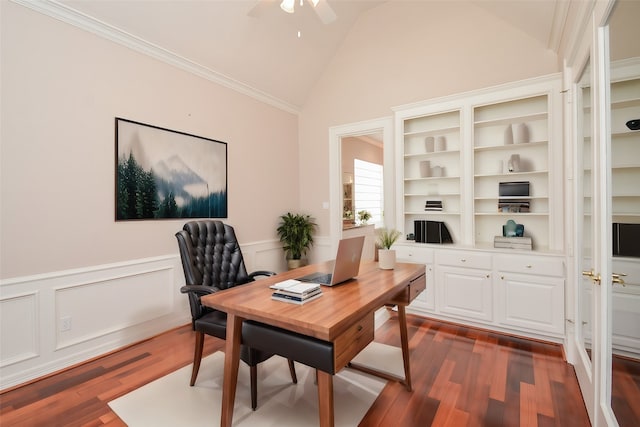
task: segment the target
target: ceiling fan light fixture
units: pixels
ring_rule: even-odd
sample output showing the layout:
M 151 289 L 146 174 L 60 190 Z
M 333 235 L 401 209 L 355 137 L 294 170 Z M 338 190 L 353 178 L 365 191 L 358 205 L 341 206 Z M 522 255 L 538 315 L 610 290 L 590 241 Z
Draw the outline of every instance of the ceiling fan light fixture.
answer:
M 295 0 L 283 0 L 280 5 L 281 9 L 286 12 L 289 13 L 294 13 L 294 8 Z

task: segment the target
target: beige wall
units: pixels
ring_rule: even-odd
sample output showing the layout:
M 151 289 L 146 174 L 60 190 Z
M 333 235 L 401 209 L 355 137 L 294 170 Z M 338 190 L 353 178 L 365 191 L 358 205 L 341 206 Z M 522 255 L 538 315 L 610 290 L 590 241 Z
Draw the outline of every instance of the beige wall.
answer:
M 358 137 L 344 137 L 341 142 L 341 153 L 342 173 L 349 173 L 353 175 L 354 171 L 353 159 L 358 159 L 377 164 L 383 164 L 383 155 L 382 148 L 377 146 Z
M 174 233 L 184 221 L 114 222 L 114 116 L 118 116 L 227 142 L 229 153 L 229 222 L 237 226 L 241 243 L 273 239 L 278 216 L 289 209 L 300 209 L 316 217 L 320 235 L 328 235 L 329 211 L 321 206 L 329 197 L 328 156 L 328 127 L 391 115 L 393 106 L 559 71 L 556 55 L 519 30 L 467 2 L 390 2 L 374 9 L 360 19 L 317 84 L 299 118 L 108 41 L 15 4 L 2 1 L 2 144 L 1 148 L 0 277 L 5 278 L 175 253 Z
M 300 176 L 301 190 L 301 206 L 317 217 L 320 235 L 329 235 L 329 210 L 322 209 L 322 203 L 329 200 L 329 185 L 328 168 L 329 156 L 328 127 L 392 115 L 392 107 L 399 105 L 552 73 L 560 71 L 556 55 L 531 37 L 469 2 L 456 1 L 452 2 L 389 2 L 370 11 L 357 22 L 313 91 L 300 116 L 300 168 L 308 172 Z
M 177 253 L 174 234 L 183 224 L 183 220 L 114 222 L 114 120 L 115 116 L 228 142 L 229 222 L 236 226 L 240 243 L 274 239 L 279 215 L 298 206 L 298 139 L 297 117 L 79 29 L 10 2 L 1 1 L 1 87 L 2 91 L 1 136 L 0 279 Z

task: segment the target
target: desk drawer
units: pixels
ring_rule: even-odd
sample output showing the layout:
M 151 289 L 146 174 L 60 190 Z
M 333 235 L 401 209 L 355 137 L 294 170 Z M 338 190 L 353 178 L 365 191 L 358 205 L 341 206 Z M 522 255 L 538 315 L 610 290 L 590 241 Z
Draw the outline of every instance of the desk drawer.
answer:
M 374 339 L 374 313 L 372 312 L 366 315 L 335 339 L 334 346 L 335 372 L 337 372 L 345 366 Z
M 393 298 L 389 303 L 393 305 L 407 305 L 413 301 L 417 296 L 419 294 L 426 289 L 426 274 L 423 274 L 410 282 L 408 286 L 402 291 Z

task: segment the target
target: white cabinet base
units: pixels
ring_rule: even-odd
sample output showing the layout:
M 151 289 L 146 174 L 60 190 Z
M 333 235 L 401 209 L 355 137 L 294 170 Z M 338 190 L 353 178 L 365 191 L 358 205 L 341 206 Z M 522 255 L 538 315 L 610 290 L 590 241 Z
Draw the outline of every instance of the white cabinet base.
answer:
M 515 253 L 511 251 L 444 248 L 440 245 L 416 244 L 394 244 L 398 261 L 424 263 L 427 268 L 427 289 L 406 309 L 408 313 L 514 335 L 555 342 L 563 342 L 565 337 L 565 318 L 564 303 L 565 269 L 563 256 L 546 256 L 530 252 Z

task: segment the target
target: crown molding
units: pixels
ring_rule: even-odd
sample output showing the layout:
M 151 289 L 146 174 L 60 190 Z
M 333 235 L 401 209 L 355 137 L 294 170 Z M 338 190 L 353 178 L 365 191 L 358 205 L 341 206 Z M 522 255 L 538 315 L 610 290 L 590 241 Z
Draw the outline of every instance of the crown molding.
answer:
M 193 61 L 104 22 L 103 22 L 54 0 L 11 0 L 12 2 L 97 35 L 103 38 L 119 44 L 205 79 L 285 111 L 296 115 L 300 113 L 300 107 L 289 103 Z
M 547 47 L 557 54 L 560 50 L 561 43 L 564 29 L 565 28 L 569 11 L 570 2 L 565 0 L 557 0 L 555 6 L 552 27 Z

